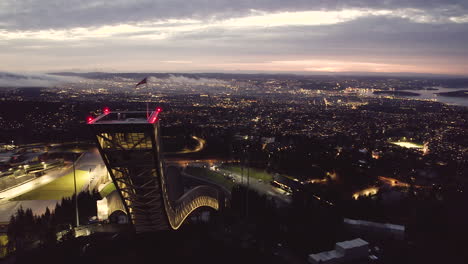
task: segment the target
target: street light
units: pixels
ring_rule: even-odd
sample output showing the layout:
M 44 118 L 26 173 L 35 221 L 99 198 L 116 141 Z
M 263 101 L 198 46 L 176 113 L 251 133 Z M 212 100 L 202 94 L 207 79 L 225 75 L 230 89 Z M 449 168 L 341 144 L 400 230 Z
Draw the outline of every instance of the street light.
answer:
M 74 185 L 75 203 L 75 207 L 76 223 L 76 227 L 80 226 L 79 225 L 78 205 L 78 200 L 77 187 L 76 180 L 75 165 L 76 157 L 74 152 L 73 154 L 73 167 Z
M 88 173 L 88 192 L 92 193 L 91 192 L 91 183 L 93 179 L 94 181 L 94 177 L 92 180 L 91 176 L 91 172 L 92 170 L 93 169 L 89 168 Z

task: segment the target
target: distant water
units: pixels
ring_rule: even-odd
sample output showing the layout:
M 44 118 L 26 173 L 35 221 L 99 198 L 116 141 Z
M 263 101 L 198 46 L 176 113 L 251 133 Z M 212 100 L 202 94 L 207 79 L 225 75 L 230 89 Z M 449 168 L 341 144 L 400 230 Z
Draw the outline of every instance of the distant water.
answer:
M 451 92 L 455 91 L 468 90 L 468 88 L 456 88 L 434 87 L 430 87 L 438 90 L 400 90 L 403 91 L 407 91 L 421 94 L 418 96 L 393 96 L 396 98 L 424 99 L 428 100 L 432 100 L 443 103 L 451 105 L 455 105 L 468 107 L 468 98 L 464 97 L 455 97 L 443 96 L 436 94 L 439 93 Z M 367 90 L 360 94 L 368 96 L 372 96 L 377 97 L 383 95 L 379 95 L 373 94 L 372 90 Z

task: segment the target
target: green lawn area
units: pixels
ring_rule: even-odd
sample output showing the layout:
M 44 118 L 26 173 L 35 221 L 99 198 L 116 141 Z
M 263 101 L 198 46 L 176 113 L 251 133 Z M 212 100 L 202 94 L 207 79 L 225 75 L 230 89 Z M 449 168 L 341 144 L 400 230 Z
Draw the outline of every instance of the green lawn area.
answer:
M 59 200 L 65 197 L 71 197 L 74 193 L 74 181 L 73 172 L 70 173 L 55 180 L 49 183 L 31 191 L 14 198 L 12 200 L 16 201 L 29 200 Z M 76 170 L 77 189 L 79 192 L 88 181 L 89 174 L 88 171 Z
M 5 246 L 6 246 L 8 242 L 8 238 L 6 234 L 7 233 L 0 235 L 0 246 Z M 7 252 L 6 253 L 6 248 L 2 248 L 0 247 L 0 258 L 1 258 L 5 257 Z
M 185 169 L 185 173 L 186 173 L 193 176 L 207 179 L 219 184 L 229 189 L 231 189 L 235 184 L 230 180 L 225 178 L 225 176 L 221 174 L 205 168 L 192 167 L 188 167 Z
M 2 235 L 4 234 L 0 235 L 0 245 L 6 245 L 8 242 L 8 238 L 6 234 L 4 235 Z
M 249 168 L 249 173 L 250 177 L 263 180 L 264 182 L 268 182 L 272 180 L 272 175 L 263 170 L 256 169 L 252 168 Z M 240 175 L 242 172 L 242 170 L 240 166 L 230 165 L 222 165 L 220 168 Z M 244 168 L 244 175 L 247 176 L 247 168 Z
M 108 184 L 99 192 L 101 197 L 103 198 L 105 197 L 115 190 L 116 190 L 116 188 L 113 182 L 111 182 Z

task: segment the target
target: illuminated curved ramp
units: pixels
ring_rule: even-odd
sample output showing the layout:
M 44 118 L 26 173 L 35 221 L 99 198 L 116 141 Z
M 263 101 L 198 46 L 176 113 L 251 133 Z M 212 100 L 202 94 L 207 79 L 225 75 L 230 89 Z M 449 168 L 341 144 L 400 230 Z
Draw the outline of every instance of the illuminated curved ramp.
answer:
M 172 229 L 178 229 L 191 212 L 201 207 L 210 207 L 218 211 L 220 202 L 217 189 L 207 186 L 198 186 L 189 191 L 176 200 L 169 193 L 173 184 L 181 184 L 181 182 L 173 181 L 165 177 L 160 149 L 159 130 L 159 109 L 147 116 L 146 112 L 116 112 L 104 111 L 104 114 L 95 119 L 89 118 L 88 122 L 96 138 L 98 148 L 124 205 L 127 214 L 138 233 L 142 232 Z

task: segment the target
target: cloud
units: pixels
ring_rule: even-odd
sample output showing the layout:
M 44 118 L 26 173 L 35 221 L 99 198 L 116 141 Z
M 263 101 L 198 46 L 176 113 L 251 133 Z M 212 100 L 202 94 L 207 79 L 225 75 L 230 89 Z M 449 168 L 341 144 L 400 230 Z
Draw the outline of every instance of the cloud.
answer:
M 170 74 L 168 78 L 158 78 L 153 76 L 149 77 L 148 82 L 151 84 L 157 83 L 160 84 L 164 84 L 170 86 L 188 85 L 201 86 L 221 86 L 229 84 L 226 81 L 212 78 L 195 78 L 187 77 L 179 75 L 174 75 Z
M 467 72 L 468 50 L 468 1 L 416 0 L 333 0 L 228 0 L 124 0 L 106 1 L 84 0 L 47 0 L 37 1 L 15 0 L 2 0 L 0 4 L 0 55 L 4 71 L 58 71 L 77 67 L 84 70 L 111 68 L 117 71 L 160 71 L 165 72 L 242 70 L 255 68 L 259 71 L 272 68 L 276 71 L 287 70 L 290 65 L 271 63 L 277 61 L 305 61 L 334 62 L 329 65 L 325 64 L 301 65 L 302 69 L 319 69 L 328 70 L 350 68 L 337 64 L 353 62 L 355 67 L 396 68 L 416 70 L 426 68 L 428 64 L 441 65 L 437 71 Z
M 0 87 L 47 87 L 65 83 L 72 83 L 80 81 L 84 79 L 77 77 L 71 77 L 59 76 L 44 74 L 16 73 L 0 72 Z
M 420 13 L 419 17 L 420 21 L 426 21 L 425 17 L 435 20 L 453 17 L 452 22 L 465 21 L 463 17 L 468 14 L 468 2 L 464 0 L 388 0 L 384 1 L 366 0 L 337 0 L 333 1 L 327 0 L 239 0 L 235 1 L 227 0 L 124 0 L 105 1 L 89 0 L 43 0 L 39 1 L 19 0 L 2 0 L 0 4 L 0 26 L 7 30 L 37 30 L 98 27 L 107 25 L 130 24 L 135 24 L 142 21 L 168 21 L 172 19 L 179 20 L 192 19 L 206 22 L 227 20 L 232 18 L 253 17 L 270 13 L 300 12 L 307 11 L 337 11 L 353 9 L 364 10 L 388 10 L 392 11 L 405 10 L 416 10 L 412 14 Z
M 380 16 L 360 17 L 350 22 L 328 25 L 294 25 L 265 28 L 258 27 L 212 28 L 180 32 L 166 39 L 158 40 L 154 39 L 136 40 L 132 38 L 120 37 L 96 39 L 83 41 L 77 40 L 64 42 L 23 40 L 11 40 L 11 45 L 3 46 L 0 52 L 4 65 L 11 67 L 17 65 L 15 70 L 39 70 L 44 69 L 56 71 L 72 68 L 92 69 L 111 68 L 118 71 L 175 72 L 207 72 L 245 70 L 299 71 L 310 68 L 346 69 L 350 71 L 350 62 L 383 64 L 389 67 L 372 67 L 389 71 L 402 71 L 407 70 L 428 72 L 428 66 L 436 72 L 468 74 L 468 50 L 465 45 L 468 41 L 468 27 L 463 24 L 438 24 L 416 23 L 404 18 Z M 283 64 L 271 64 L 272 61 L 331 61 L 335 64 L 330 66 L 317 64 L 292 67 Z M 354 64 L 354 67 L 364 68 L 362 64 Z M 27 60 L 31 63 L 21 63 Z M 343 66 L 335 65 L 341 62 Z
M 404 9 L 344 9 L 332 11 L 330 10 L 282 12 L 271 13 L 265 12 L 252 12 L 247 16 L 231 18 L 206 20 L 202 19 L 197 20 L 193 19 L 143 20 L 132 23 L 125 23 L 121 22 L 117 24 L 96 25 L 84 27 L 59 28 L 14 30 L 0 29 L 0 37 L 5 40 L 20 39 L 52 40 L 61 41 L 88 39 L 99 39 L 113 37 L 129 37 L 158 40 L 170 38 L 175 35 L 190 32 L 197 32 L 214 29 L 260 28 L 294 26 L 333 25 L 352 21 L 360 18 L 371 17 L 401 18 L 411 22 L 434 24 L 454 23 L 459 24 L 468 23 L 468 15 L 450 16 L 434 15 L 425 10 L 408 8 Z
M 180 64 L 190 64 L 194 63 L 192 61 L 176 60 L 171 60 L 167 61 L 160 61 L 164 63 Z

